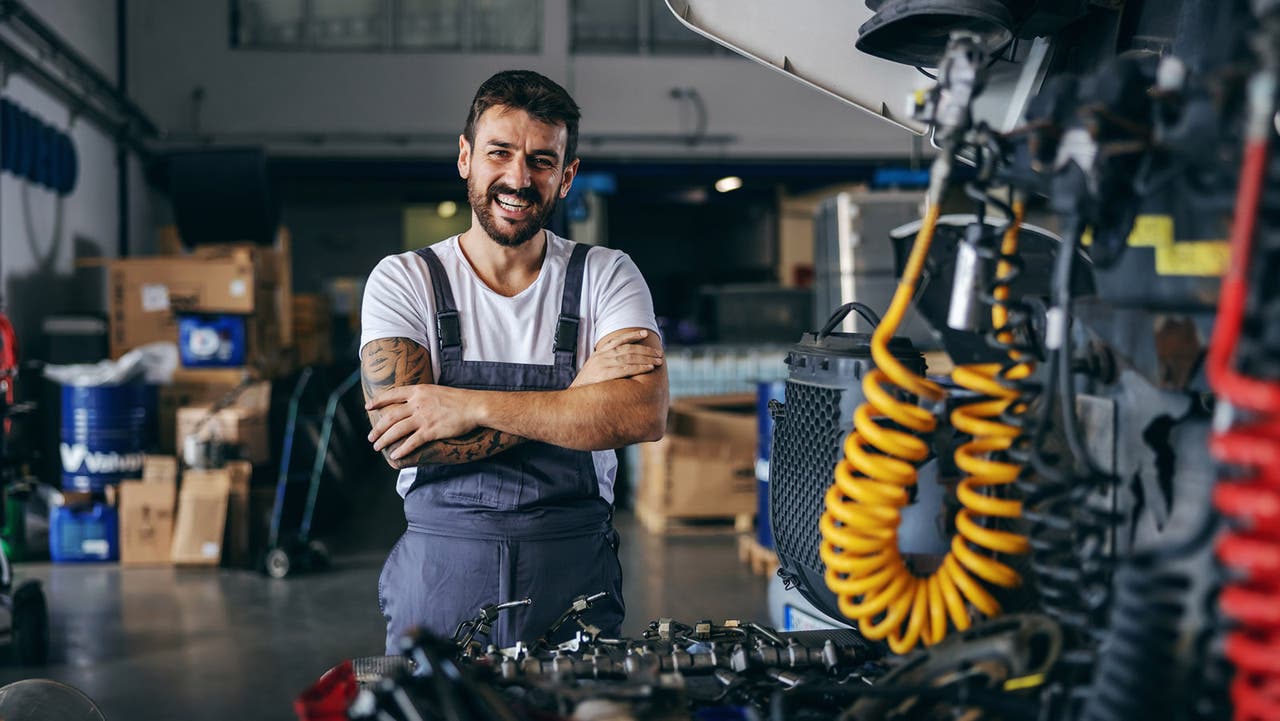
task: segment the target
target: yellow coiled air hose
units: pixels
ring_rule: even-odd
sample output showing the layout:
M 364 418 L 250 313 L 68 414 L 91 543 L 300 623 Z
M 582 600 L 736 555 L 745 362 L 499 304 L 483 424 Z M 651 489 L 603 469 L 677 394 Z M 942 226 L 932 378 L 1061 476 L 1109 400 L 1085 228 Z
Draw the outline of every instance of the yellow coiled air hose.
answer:
M 839 608 L 869 640 L 887 640 L 893 653 L 906 653 L 922 640 L 930 646 L 944 639 L 950 625 L 961 631 L 971 626 L 966 602 L 988 617 L 1000 613 L 1000 605 L 980 581 L 1008 588 L 1021 583 L 1016 571 L 992 556 L 996 553 L 1021 554 L 1029 549 L 1025 536 L 982 526 L 979 517 L 1018 518 L 1022 511 L 1020 502 L 990 496 L 981 489 L 1013 483 L 1022 471 L 1021 465 L 988 457 L 1011 447 L 1021 430 L 998 420 L 1004 412 L 1021 413 L 1027 408 L 1018 391 L 1001 380 L 1018 381 L 1030 375 L 1032 366 L 1011 350 L 1012 365 L 982 364 L 958 367 L 951 377 L 957 384 L 988 397 L 957 409 L 950 418 L 955 428 L 973 438 L 955 451 L 956 465 L 968 475 L 958 484 L 957 497 L 962 506 L 955 519 L 957 534 L 939 568 L 926 578 L 915 575 L 907 566 L 896 544 L 901 509 L 908 503 L 908 489 L 917 482 L 917 465 L 928 456 L 928 444 L 919 436 L 934 431 L 937 420 L 928 409 L 898 399 L 902 392 L 934 402 L 946 396 L 941 386 L 908 370 L 887 348 L 915 294 L 940 213 L 936 202 L 928 209 L 889 309 L 873 334 L 871 348 L 875 368 L 864 377 L 862 386 L 866 401 L 855 410 L 854 429 L 844 441 L 845 457 L 838 463 L 820 522 L 820 555 L 826 567 L 825 582 L 838 597 Z M 1012 334 L 1007 328 L 1007 284 L 997 283 L 991 318 L 1002 342 L 1010 343 Z M 1001 256 L 1010 258 L 1016 250 L 1023 205 L 1018 203 L 1002 241 Z M 1013 269 L 1003 260 L 998 264 L 997 279 L 1005 279 Z M 907 431 L 879 423 L 885 417 Z

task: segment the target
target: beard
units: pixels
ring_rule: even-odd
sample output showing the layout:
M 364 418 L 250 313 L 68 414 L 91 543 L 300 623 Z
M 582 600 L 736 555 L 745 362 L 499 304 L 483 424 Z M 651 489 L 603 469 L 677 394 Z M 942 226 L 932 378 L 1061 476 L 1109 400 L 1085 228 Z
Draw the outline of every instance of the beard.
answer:
M 542 229 L 557 205 L 557 199 L 554 194 L 549 201 L 544 201 L 532 187 L 519 190 L 496 184 L 482 191 L 471 178 L 467 182 L 468 200 L 482 228 L 490 238 L 502 246 L 512 248 L 521 246 L 535 236 Z M 526 219 L 516 223 L 495 217 L 492 211 L 492 204 L 497 202 L 497 195 L 509 195 L 517 197 L 532 206 L 532 211 Z

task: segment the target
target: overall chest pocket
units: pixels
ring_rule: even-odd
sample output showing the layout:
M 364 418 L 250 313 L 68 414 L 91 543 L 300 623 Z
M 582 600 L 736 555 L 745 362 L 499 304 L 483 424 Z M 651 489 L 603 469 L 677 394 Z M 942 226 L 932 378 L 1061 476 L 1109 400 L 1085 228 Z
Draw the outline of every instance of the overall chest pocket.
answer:
M 472 506 L 502 510 L 519 508 L 522 489 L 522 477 L 519 466 L 499 457 L 471 462 L 462 467 L 466 471 L 435 483 L 435 491 L 451 500 Z
M 482 508 L 508 510 L 518 507 L 521 491 L 520 487 L 521 479 L 518 467 L 497 460 L 502 456 L 457 465 L 431 464 L 419 466 L 412 493 L 424 503 L 424 508 L 442 510 L 450 508 Z
M 520 486 L 519 502 L 521 506 L 550 505 L 563 501 L 594 497 L 599 491 L 591 452 L 572 450 L 535 442 L 526 444 L 529 448 L 519 464 Z

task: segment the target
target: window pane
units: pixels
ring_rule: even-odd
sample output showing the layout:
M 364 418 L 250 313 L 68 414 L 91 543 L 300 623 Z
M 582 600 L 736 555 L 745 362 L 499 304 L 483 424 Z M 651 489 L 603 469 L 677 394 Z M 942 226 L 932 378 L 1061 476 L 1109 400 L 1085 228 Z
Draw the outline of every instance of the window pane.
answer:
M 660 1 L 650 4 L 652 51 L 656 53 L 691 54 L 709 54 L 715 52 L 717 47 L 713 42 L 699 35 L 681 23 L 670 10 L 665 3 Z
M 535 53 L 540 50 L 542 33 L 541 22 L 543 13 L 541 0 L 473 0 L 470 4 L 472 9 L 471 24 L 472 49 L 478 51 Z
M 639 48 L 638 9 L 640 0 L 575 0 L 572 4 L 572 45 L 575 52 L 590 52 L 637 53 Z M 665 3 L 657 0 L 655 4 L 665 8 Z
M 311 15 L 308 25 L 308 39 L 313 46 L 337 48 L 377 48 L 384 45 L 386 22 L 384 0 L 311 0 Z
M 462 0 L 398 0 L 399 4 L 396 25 L 396 45 L 401 48 L 423 50 L 456 50 L 462 47 Z
M 290 46 L 297 44 L 301 37 L 304 7 L 304 0 L 239 0 L 239 23 L 235 31 L 238 47 L 252 47 Z

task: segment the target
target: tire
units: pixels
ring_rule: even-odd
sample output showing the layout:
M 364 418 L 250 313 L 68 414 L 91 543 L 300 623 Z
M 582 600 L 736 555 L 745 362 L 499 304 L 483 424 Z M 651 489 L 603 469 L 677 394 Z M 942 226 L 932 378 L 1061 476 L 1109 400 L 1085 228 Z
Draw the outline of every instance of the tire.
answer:
M 38 584 L 29 582 L 18 589 L 14 596 L 12 623 L 12 654 L 15 661 L 22 666 L 41 666 L 47 663 L 49 647 L 49 630 L 47 606 L 43 592 Z
M 285 549 L 277 547 L 269 550 L 266 555 L 264 560 L 263 569 L 268 576 L 278 579 L 282 579 L 288 576 L 291 572 L 293 563 L 289 554 Z

